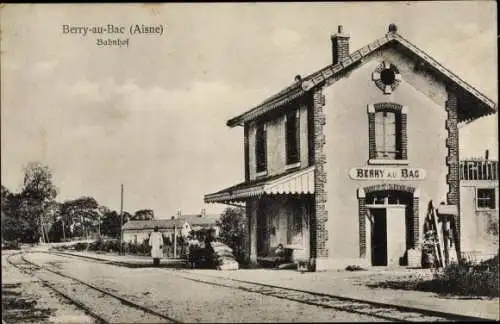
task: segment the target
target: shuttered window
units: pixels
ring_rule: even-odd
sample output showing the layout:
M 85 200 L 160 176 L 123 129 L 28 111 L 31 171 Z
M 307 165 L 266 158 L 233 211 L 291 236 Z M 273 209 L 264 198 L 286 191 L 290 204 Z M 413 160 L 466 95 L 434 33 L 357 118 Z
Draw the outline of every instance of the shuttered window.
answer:
M 256 156 L 256 172 L 262 172 L 267 170 L 267 144 L 266 146 L 267 138 L 267 133 L 265 124 L 262 123 L 257 125 L 256 134 L 255 156 Z
M 400 119 L 397 112 L 384 111 L 375 112 L 375 148 L 376 158 L 381 159 L 401 159 L 401 148 L 400 146 L 401 142 Z
M 394 103 L 380 103 L 369 107 L 369 156 L 370 160 L 407 160 L 407 121 L 406 112 L 403 112 L 402 106 Z
M 285 133 L 286 156 L 286 160 L 287 164 L 293 164 L 299 162 L 300 158 L 299 154 L 300 136 L 300 120 L 299 115 L 297 109 L 292 111 L 286 114 L 285 128 L 286 134 Z

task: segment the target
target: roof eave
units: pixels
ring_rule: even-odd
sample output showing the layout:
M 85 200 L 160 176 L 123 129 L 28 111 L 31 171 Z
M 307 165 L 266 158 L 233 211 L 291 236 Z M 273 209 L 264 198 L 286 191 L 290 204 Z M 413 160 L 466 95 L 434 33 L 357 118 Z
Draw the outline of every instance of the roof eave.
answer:
M 306 93 L 302 88 L 302 83 L 296 81 L 295 83 L 274 95 L 255 107 L 227 121 L 226 125 L 232 128 L 238 126 L 243 126 L 245 122 L 253 119 L 258 116 L 262 115 L 261 109 L 265 112 L 283 106 Z
M 227 121 L 226 125 L 230 127 L 243 126 L 245 122 L 254 119 L 270 110 L 281 106 L 323 84 L 326 79 L 334 76 L 352 67 L 366 56 L 388 43 L 395 41 L 402 45 L 416 55 L 428 63 L 439 73 L 448 79 L 455 85 L 462 89 L 488 108 L 493 113 L 497 113 L 497 106 L 495 102 L 470 85 L 455 74 L 443 66 L 429 55 L 397 33 L 390 32 L 383 37 L 363 47 L 349 55 L 347 59 L 335 65 L 329 65 L 322 69 L 311 74 L 300 81 L 295 83 L 281 91 L 254 108 Z M 480 114 L 476 119 L 485 115 Z M 491 113 L 485 113 L 487 116 Z
M 247 121 L 261 115 L 263 113 L 257 113 L 261 110 L 265 110 L 264 113 L 275 108 L 282 106 L 291 101 L 301 96 L 322 84 L 327 76 L 330 77 L 354 65 L 364 56 L 370 52 L 384 45 L 394 39 L 391 34 L 386 34 L 385 36 L 354 52 L 345 60 L 335 65 L 329 65 L 311 74 L 281 91 L 257 106 L 227 121 L 226 125 L 230 127 L 241 126 Z M 366 47 L 370 51 L 363 51 Z M 250 117 L 255 114 L 258 116 Z

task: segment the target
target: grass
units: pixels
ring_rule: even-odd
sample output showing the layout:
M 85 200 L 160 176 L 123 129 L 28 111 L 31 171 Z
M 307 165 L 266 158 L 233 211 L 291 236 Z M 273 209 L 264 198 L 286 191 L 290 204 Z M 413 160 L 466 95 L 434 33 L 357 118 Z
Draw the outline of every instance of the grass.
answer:
M 500 297 L 499 278 L 499 261 L 498 256 L 478 264 L 473 264 L 465 262 L 461 264 L 453 263 L 441 270 L 435 271 L 431 279 L 426 279 L 418 278 L 394 281 L 386 281 L 369 284 L 368 287 L 375 288 L 383 288 L 432 292 L 445 296 L 482 297 Z

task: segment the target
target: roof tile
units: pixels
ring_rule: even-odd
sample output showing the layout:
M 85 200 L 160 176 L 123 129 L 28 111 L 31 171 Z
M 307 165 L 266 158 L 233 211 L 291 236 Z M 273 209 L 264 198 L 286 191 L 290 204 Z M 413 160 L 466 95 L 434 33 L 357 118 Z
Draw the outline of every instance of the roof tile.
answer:
M 302 79 L 302 83 L 295 83 L 267 99 L 259 105 L 248 111 L 240 115 L 229 120 L 226 124 L 231 127 L 238 125 L 247 120 L 252 119 L 268 111 L 283 105 L 295 98 L 312 89 L 316 85 L 322 83 L 325 79 L 333 76 L 348 68 L 354 62 L 378 49 L 383 45 L 389 42 L 396 42 L 402 45 L 434 67 L 437 71 L 466 91 L 475 98 L 487 106 L 492 112 L 496 112 L 496 104 L 490 99 L 468 84 L 452 72 L 447 69 L 427 54 L 400 35 L 396 33 L 390 33 L 379 39 L 376 40 L 356 51 L 340 63 L 334 66 L 330 65 Z M 302 85 L 302 89 L 298 88 Z M 302 90 L 297 92 L 297 89 Z

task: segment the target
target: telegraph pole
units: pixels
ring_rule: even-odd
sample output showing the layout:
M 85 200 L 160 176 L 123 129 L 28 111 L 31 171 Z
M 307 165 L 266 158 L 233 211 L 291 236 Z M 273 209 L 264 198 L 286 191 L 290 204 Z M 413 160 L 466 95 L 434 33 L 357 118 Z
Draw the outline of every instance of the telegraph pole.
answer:
M 99 211 L 98 218 L 98 238 L 101 239 L 101 214 Z
M 123 255 L 123 234 L 123 229 L 122 231 L 123 223 L 123 184 L 121 184 L 121 198 L 120 217 L 120 255 Z
M 174 259 L 178 258 L 177 257 L 177 230 L 175 222 L 174 225 L 174 243 L 173 241 L 174 245 Z

